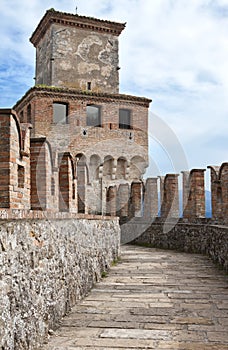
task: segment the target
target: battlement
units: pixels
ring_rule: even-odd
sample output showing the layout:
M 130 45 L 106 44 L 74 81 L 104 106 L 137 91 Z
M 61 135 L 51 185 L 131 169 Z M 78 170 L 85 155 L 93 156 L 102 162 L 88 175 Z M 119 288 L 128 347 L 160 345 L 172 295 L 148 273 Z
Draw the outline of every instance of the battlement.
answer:
M 1 181 L 0 186 L 0 207 L 2 212 L 0 217 L 5 218 L 13 216 L 13 211 L 20 217 L 20 210 L 23 216 L 34 217 L 30 211 L 35 213 L 40 212 L 48 213 L 54 217 L 59 213 L 100 215 L 119 216 L 122 221 L 128 221 L 134 217 L 140 217 L 151 218 L 159 216 L 166 219 L 179 218 L 179 201 L 178 174 L 168 174 L 164 177 L 159 177 L 160 191 L 158 191 L 158 178 L 148 178 L 145 182 L 139 177 L 146 165 L 144 159 L 135 155 L 127 167 L 124 158 L 114 159 L 110 158 L 102 160 L 97 158 L 96 153 L 81 154 L 76 154 L 53 147 L 46 136 L 39 136 L 31 137 L 30 133 L 32 126 L 28 123 L 20 123 L 17 113 L 13 110 L 3 108 L 0 112 L 1 121 L 0 136 L 1 155 L 0 170 Z M 205 169 L 194 169 L 189 172 L 182 172 L 183 211 L 183 218 L 190 220 L 205 217 L 205 192 L 204 175 Z M 226 162 L 219 167 L 209 166 L 211 172 L 212 218 L 221 224 L 227 223 L 228 213 L 228 163 Z

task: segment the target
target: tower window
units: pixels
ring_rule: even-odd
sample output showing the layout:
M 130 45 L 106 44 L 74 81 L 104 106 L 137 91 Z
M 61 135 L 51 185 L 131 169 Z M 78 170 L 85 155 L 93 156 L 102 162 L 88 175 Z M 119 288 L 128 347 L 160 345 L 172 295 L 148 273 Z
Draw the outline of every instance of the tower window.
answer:
M 20 188 L 24 188 L 25 174 L 25 170 L 23 166 L 19 165 L 18 166 L 18 187 Z
M 91 82 L 87 82 L 87 90 L 91 90 Z
M 101 118 L 100 107 L 95 105 L 87 105 L 87 126 L 101 127 Z
M 131 129 L 131 115 L 130 110 L 126 109 L 120 109 L 119 112 L 119 128 L 124 129 Z
M 51 195 L 54 196 L 55 194 L 55 182 L 53 176 L 51 179 Z
M 53 102 L 53 123 L 67 124 L 68 122 L 68 104 L 64 103 L 59 103 L 55 102 L 54 104 Z

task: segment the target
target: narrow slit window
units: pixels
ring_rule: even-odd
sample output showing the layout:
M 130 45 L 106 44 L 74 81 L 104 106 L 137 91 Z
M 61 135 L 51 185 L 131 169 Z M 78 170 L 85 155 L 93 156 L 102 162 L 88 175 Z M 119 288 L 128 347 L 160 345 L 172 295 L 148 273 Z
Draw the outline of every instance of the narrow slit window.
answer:
M 119 128 L 122 129 L 131 129 L 131 115 L 130 110 L 124 109 L 120 109 L 119 112 Z
M 68 104 L 64 103 L 59 103 L 55 102 L 57 103 L 53 103 L 53 122 L 57 124 L 58 123 L 63 124 L 67 124 L 68 122 Z
M 30 103 L 27 107 L 27 123 L 31 123 L 32 122 L 31 117 L 31 106 Z
M 76 197 L 75 194 L 76 190 L 75 185 L 76 184 L 72 183 L 72 198 L 74 201 Z
M 55 194 L 55 182 L 54 178 L 51 178 L 51 195 L 54 196 Z
M 18 166 L 18 187 L 20 188 L 24 188 L 25 175 L 25 171 L 23 166 L 19 165 Z
M 87 90 L 91 90 L 91 82 L 87 82 Z
M 100 107 L 95 105 L 87 105 L 87 126 L 101 127 L 101 118 Z

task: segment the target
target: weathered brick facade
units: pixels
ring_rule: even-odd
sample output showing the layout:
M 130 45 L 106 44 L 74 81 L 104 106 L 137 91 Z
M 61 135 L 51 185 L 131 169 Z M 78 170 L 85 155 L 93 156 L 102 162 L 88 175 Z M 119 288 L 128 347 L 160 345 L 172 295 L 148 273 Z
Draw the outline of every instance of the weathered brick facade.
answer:
M 208 167 L 211 171 L 211 184 L 212 204 L 212 208 L 213 218 L 219 220 L 225 218 L 223 217 L 228 218 L 228 163 L 223 163 L 221 167 L 215 166 L 208 166 Z
M 0 183 L 0 208 L 23 209 L 30 209 L 30 163 L 29 159 L 30 155 L 30 151 L 29 142 L 31 125 L 27 124 L 20 124 L 20 123 L 14 110 L 6 109 L 1 109 L 0 112 Z

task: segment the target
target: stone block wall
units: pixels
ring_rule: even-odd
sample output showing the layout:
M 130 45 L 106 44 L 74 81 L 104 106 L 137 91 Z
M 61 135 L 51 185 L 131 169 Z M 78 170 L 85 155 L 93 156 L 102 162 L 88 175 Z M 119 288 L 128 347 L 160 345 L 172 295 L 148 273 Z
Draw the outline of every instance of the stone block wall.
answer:
M 108 269 L 113 259 L 117 258 L 119 252 L 120 232 L 117 218 L 90 219 L 70 218 L 64 219 L 29 219 L 0 221 L 0 269 L 1 273 L 0 290 L 0 349 L 11 350 L 43 349 L 42 345 L 47 339 L 48 329 L 54 329 L 63 315 L 67 313 L 74 304 L 87 293 L 94 283 L 100 280 L 102 272 Z

